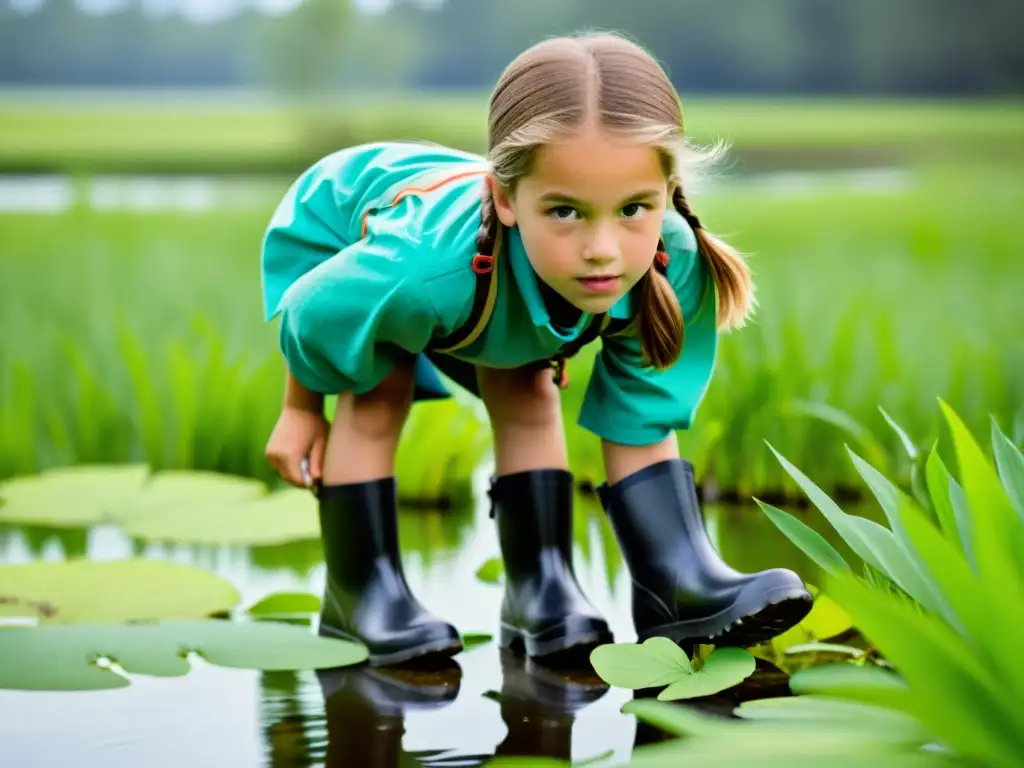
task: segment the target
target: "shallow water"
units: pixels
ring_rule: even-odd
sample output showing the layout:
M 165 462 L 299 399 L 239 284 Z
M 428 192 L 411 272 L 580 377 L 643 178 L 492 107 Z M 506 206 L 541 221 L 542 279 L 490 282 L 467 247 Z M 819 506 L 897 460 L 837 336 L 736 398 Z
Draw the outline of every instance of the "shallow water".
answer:
M 357 766 L 478 766 L 496 754 L 542 755 L 580 760 L 604 754 L 626 759 L 635 745 L 660 737 L 619 710 L 634 694 L 607 686 L 587 672 L 559 672 L 525 663 L 487 643 L 456 656 L 452 668 L 413 674 L 359 667 L 319 673 L 265 673 L 216 667 L 197 659 L 188 676 L 162 679 L 135 675 L 127 689 L 66 693 L 0 691 L 0 764 L 7 766 L 101 765 L 109 767 L 353 765 Z M 174 547 L 132 542 L 115 527 L 101 526 L 80 532 L 18 527 L 0 528 L 0 564 L 83 556 L 100 561 L 137 555 L 168 559 L 209 569 L 232 582 L 242 595 L 242 607 L 280 589 L 320 592 L 325 577 L 316 540 L 270 548 Z M 479 582 L 474 575 L 483 561 L 498 555 L 496 534 L 479 486 L 473 508 L 452 512 L 402 511 L 400 533 L 409 582 L 424 603 L 465 632 L 495 632 L 502 587 Z M 577 506 L 576 567 L 585 592 L 608 619 L 618 641 L 635 641 L 629 618 L 629 581 L 596 504 L 590 501 Z M 707 509 L 708 529 L 730 563 L 739 568 L 792 567 L 811 580 L 816 572 L 756 509 Z M 805 518 L 820 529 L 816 512 Z

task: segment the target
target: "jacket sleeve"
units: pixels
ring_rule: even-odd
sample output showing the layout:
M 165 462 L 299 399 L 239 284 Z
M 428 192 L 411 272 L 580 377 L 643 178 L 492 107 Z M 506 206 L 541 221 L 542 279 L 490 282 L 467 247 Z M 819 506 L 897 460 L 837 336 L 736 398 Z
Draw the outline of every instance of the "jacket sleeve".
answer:
M 597 356 L 579 418 L 580 426 L 611 442 L 633 445 L 647 445 L 659 442 L 676 430 L 689 428 L 712 376 L 717 350 L 716 298 L 714 284 L 706 265 L 698 253 L 693 233 L 679 215 L 669 210 L 663 230 L 664 241 L 670 257 L 667 274 L 679 300 L 684 320 L 684 348 L 678 360 L 669 368 L 661 371 L 644 366 L 639 340 L 633 333 L 603 339 L 603 349 Z
M 307 388 L 327 395 L 352 390 L 359 395 L 371 390 L 384 379 L 400 355 L 424 351 L 439 321 L 417 275 L 409 272 L 409 259 L 403 257 L 403 244 L 395 237 L 384 236 L 365 239 L 346 247 L 300 276 L 283 292 L 279 307 L 281 318 L 279 336 L 280 346 L 290 371 Z

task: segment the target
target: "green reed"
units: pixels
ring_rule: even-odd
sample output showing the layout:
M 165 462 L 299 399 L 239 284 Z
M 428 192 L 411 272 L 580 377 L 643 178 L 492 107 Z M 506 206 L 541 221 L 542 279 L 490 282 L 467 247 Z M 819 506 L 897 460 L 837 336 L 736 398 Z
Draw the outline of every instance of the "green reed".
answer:
M 724 337 L 716 373 L 693 429 L 680 435 L 684 455 L 694 460 L 707 487 L 744 498 L 796 491 L 765 446 L 766 439 L 834 490 L 857 484 L 842 453 L 842 440 L 894 471 L 906 472 L 905 452 L 877 409 L 882 405 L 923 444 L 936 438 L 935 397 L 948 401 L 974 430 L 991 415 L 1024 434 L 1024 350 L 1018 342 L 1024 239 L 1017 221 L 1024 204 L 1017 165 L 946 164 L 912 169 L 908 187 L 860 192 L 840 186 L 782 193 L 737 184 L 694 193 L 694 206 L 707 224 L 750 255 L 758 286 L 759 308 L 749 327 Z M 257 250 L 267 215 L 287 178 L 265 185 L 265 207 L 186 213 L 99 212 L 84 206 L 53 215 L 0 215 L 0 477 L 71 462 L 142 460 L 153 466 L 207 468 L 273 480 L 261 454 L 279 410 L 283 373 L 274 324 L 262 323 Z M 400 468 L 414 497 L 460 486 L 486 452 L 488 436 L 479 411 L 455 402 L 417 406 L 401 447 Z M 600 450 L 596 439 L 573 426 L 586 380 L 588 350 L 571 363 L 572 385 L 563 397 L 573 464 L 583 481 L 601 481 Z

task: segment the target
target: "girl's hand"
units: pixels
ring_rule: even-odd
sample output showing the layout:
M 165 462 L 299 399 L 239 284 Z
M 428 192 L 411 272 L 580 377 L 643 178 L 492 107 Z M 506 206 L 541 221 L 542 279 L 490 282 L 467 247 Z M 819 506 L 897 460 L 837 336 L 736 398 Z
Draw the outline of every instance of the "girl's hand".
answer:
M 329 424 L 321 412 L 297 407 L 285 406 L 270 436 L 265 452 L 268 462 L 285 481 L 300 488 L 308 488 L 321 478 L 324 453 Z M 304 460 L 308 460 L 308 473 L 304 472 Z

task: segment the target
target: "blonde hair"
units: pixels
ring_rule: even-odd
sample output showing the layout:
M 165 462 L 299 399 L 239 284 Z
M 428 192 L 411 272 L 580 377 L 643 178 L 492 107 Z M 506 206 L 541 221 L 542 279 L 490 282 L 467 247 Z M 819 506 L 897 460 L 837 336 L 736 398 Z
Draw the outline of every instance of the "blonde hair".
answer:
M 692 211 L 683 190 L 682 177 L 716 159 L 720 147 L 705 152 L 693 148 L 685 137 L 679 98 L 664 70 L 644 48 L 615 33 L 584 33 L 547 39 L 523 51 L 504 71 L 490 97 L 488 157 L 499 185 L 513 194 L 518 180 L 529 173 L 536 150 L 544 144 L 569 137 L 595 117 L 603 128 L 619 135 L 647 142 L 660 151 L 667 180 L 673 185 L 672 204 L 694 231 L 700 256 L 706 261 L 717 292 L 717 323 L 720 328 L 740 328 L 754 305 L 754 292 L 749 268 L 738 252 L 707 231 Z M 681 354 L 684 334 L 682 313 L 676 294 L 654 259 L 643 289 L 637 329 L 647 362 L 659 368 L 670 366 Z M 489 186 L 484 184 L 482 219 L 477 242 L 479 253 L 491 253 L 499 226 Z

